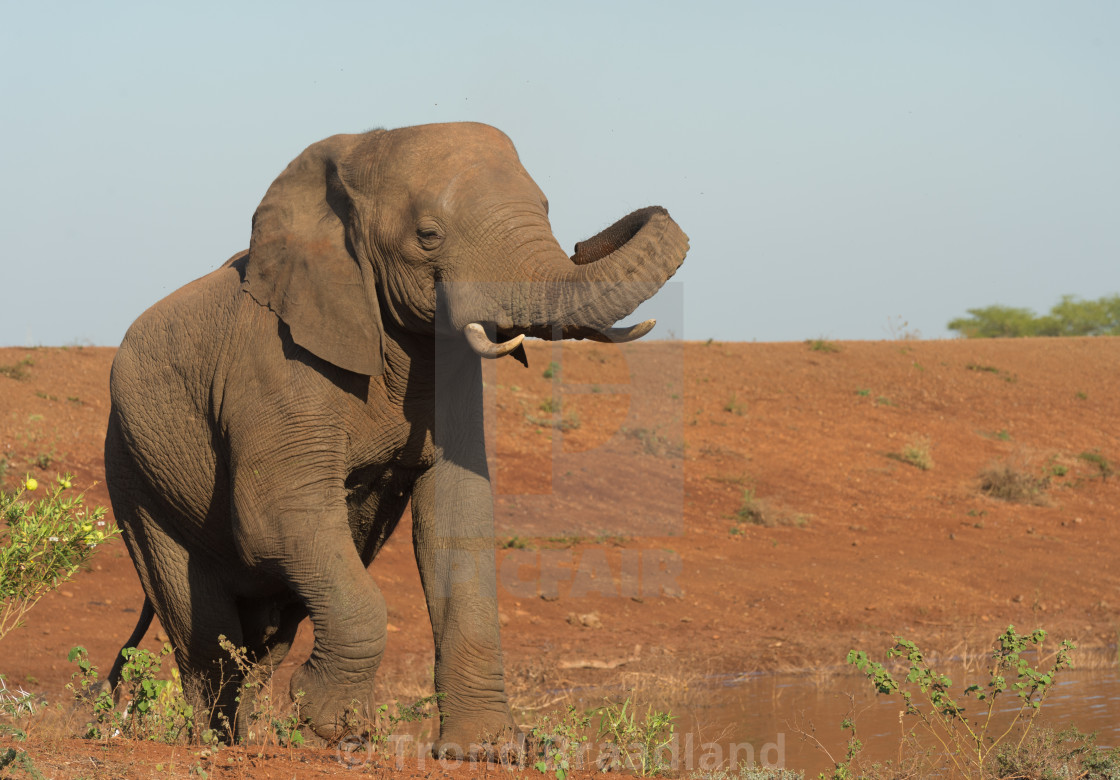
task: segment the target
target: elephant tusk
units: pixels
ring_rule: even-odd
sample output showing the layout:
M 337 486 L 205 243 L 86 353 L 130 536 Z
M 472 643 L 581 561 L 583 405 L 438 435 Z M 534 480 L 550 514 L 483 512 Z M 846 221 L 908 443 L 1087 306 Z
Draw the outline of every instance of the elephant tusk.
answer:
M 470 323 L 465 327 L 463 332 L 472 349 L 480 356 L 492 359 L 507 355 L 519 347 L 524 339 L 524 334 L 519 334 L 502 343 L 495 343 L 490 339 L 482 325 L 478 323 Z
M 609 343 L 623 343 L 637 340 L 651 331 L 656 323 L 656 319 L 650 319 L 632 326 L 621 328 L 608 328 L 586 337 L 591 340 Z

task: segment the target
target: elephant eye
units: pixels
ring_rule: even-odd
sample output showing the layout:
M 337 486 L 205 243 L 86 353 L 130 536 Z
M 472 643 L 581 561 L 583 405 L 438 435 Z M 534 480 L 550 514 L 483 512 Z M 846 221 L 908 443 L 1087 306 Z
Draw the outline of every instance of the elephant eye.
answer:
M 417 235 L 419 242 L 423 248 L 429 250 L 437 248 L 443 242 L 443 236 L 437 227 L 424 225 L 417 229 Z

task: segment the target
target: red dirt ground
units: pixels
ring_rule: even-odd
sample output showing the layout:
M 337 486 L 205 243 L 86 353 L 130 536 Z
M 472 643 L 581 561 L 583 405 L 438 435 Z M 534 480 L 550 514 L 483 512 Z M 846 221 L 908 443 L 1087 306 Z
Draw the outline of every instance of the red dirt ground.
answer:
M 617 682 L 624 668 L 667 674 L 803 669 L 840 664 L 848 647 L 881 648 L 898 633 L 942 654 L 984 646 L 1009 623 L 1075 639 L 1083 649 L 1115 645 L 1120 607 L 1120 476 L 1109 478 L 1081 453 L 1098 453 L 1120 468 L 1120 339 L 843 342 L 828 352 L 800 343 L 531 344 L 529 370 L 509 360 L 490 366 L 488 411 L 498 524 L 502 642 L 515 707 L 572 684 Z M 58 472 L 73 472 L 92 503 L 108 504 L 102 456 L 112 349 L 104 348 L 0 348 L 0 461 L 8 464 L 2 486 L 10 491 L 27 472 L 46 482 Z M 143 595 L 122 542 L 99 551 L 90 568 L 44 600 L 0 646 L 0 674 L 57 701 L 73 670 L 65 653 L 78 643 L 105 669 L 136 619 Z M 380 676 L 385 692 L 422 691 L 434 651 L 407 527 L 400 528 L 371 568 L 389 604 L 390 640 Z M 28 747 L 40 768 L 51 776 L 149 776 L 158 761 L 185 772 L 198 750 L 121 742 L 107 747 L 45 734 Z M 331 751 L 275 751 L 272 759 L 232 750 L 207 766 L 217 777 L 314 776 L 342 772 Z M 1008 503 L 981 494 L 979 473 L 998 462 L 1049 480 L 1043 505 Z M 748 490 L 777 526 L 756 525 L 736 517 Z M 925 442 L 933 467 L 923 471 L 892 456 Z M 280 678 L 307 655 L 311 633 L 305 629 Z M 2 371 L 27 359 L 19 380 Z M 158 625 L 144 644 L 159 647 Z M 542 375 L 553 360 L 560 366 L 551 379 Z

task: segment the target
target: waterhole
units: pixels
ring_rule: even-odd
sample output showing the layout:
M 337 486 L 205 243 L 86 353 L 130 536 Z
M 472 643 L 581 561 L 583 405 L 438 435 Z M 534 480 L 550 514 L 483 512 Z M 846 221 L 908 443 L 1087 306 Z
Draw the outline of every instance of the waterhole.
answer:
M 715 682 L 704 694 L 688 697 L 693 703 L 677 708 L 681 767 L 690 761 L 693 769 L 707 769 L 719 754 L 724 760 L 750 760 L 804 771 L 807 778 L 832 767 L 834 760 L 843 760 L 848 733 L 840 728 L 844 719 L 853 717 L 866 762 L 897 761 L 903 731 L 917 728 L 924 745 L 932 747 L 937 743 L 924 734 L 913 717 L 900 717 L 901 697 L 877 695 L 867 679 L 846 673 L 820 676 L 761 674 Z M 1036 724 L 1060 730 L 1072 724 L 1084 732 L 1098 732 L 1097 744 L 1102 747 L 1120 746 L 1120 669 L 1114 667 L 1089 671 L 1070 670 L 1061 672 L 1039 712 Z M 983 706 L 973 698 L 958 695 L 968 684 L 987 682 L 985 671 L 949 665 L 943 671 L 953 679 L 953 697 L 966 703 L 966 715 L 974 719 L 983 715 Z M 1004 693 L 994 722 L 1006 729 L 1018 700 L 1010 693 Z

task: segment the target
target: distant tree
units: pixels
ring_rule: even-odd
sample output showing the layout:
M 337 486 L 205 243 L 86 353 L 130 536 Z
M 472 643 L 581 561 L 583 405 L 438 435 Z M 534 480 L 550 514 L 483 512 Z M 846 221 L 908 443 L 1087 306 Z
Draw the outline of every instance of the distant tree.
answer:
M 1058 320 L 1060 330 L 1057 335 L 1071 336 L 1120 335 L 1120 295 L 1105 296 L 1095 301 L 1082 301 L 1066 294 L 1051 310 L 1050 315 Z
M 1120 335 L 1120 295 L 1106 296 L 1094 301 L 1082 300 L 1066 294 L 1046 315 L 1038 316 L 1030 309 L 998 305 L 968 310 L 969 317 L 955 319 L 948 323 L 948 329 L 957 332 L 966 338 L 1039 337 Z

